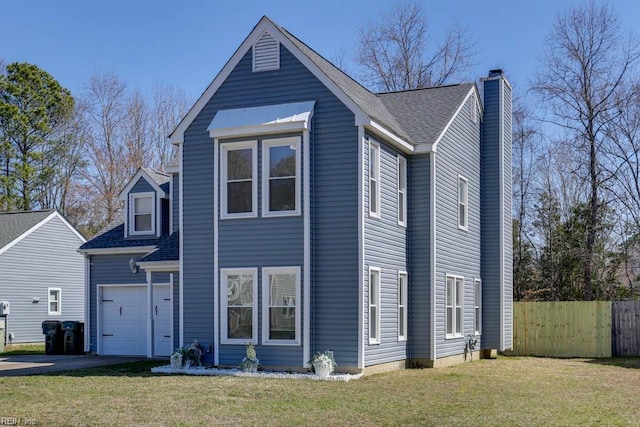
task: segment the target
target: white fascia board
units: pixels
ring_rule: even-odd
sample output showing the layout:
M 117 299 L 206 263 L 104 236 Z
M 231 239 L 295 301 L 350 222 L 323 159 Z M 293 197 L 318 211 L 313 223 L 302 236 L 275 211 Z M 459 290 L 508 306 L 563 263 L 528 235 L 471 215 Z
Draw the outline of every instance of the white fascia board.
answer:
M 126 185 L 120 193 L 119 192 L 118 198 L 123 201 L 127 202 L 127 196 L 129 192 L 135 185 L 141 177 L 144 177 L 146 181 L 150 184 L 156 193 L 158 194 L 159 198 L 167 198 L 167 195 L 165 191 L 161 189 L 159 185 L 145 172 L 143 168 L 140 168 L 134 176 Z
M 356 123 L 356 125 L 364 125 L 368 130 L 377 135 L 383 138 L 393 146 L 397 148 L 406 154 L 413 154 L 415 150 L 414 145 L 392 133 L 378 123 L 372 120 L 367 120 L 363 123 Z
M 85 237 L 70 223 L 68 221 L 65 217 L 55 210 L 54 212 L 55 213 L 48 218 L 52 218 L 53 216 L 57 216 L 84 244 L 87 241 Z
M 178 260 L 172 260 L 170 261 L 157 261 L 141 262 L 137 262 L 137 265 L 143 270 L 150 272 L 175 272 L 180 270 L 180 264 Z
M 57 212 L 54 210 L 45 218 L 24 232 L 16 238 L 4 246 L 0 248 L 0 254 L 4 253 L 24 239 L 50 220 L 52 218 L 56 216 Z M 59 214 L 57 215 L 62 217 Z
M 469 98 L 476 90 L 474 85 L 469 91 L 452 116 L 449 121 L 440 134 L 436 140 L 431 145 L 431 151 L 436 151 L 438 144 L 447 132 L 452 124 L 455 120 Z
M 156 245 L 151 245 L 147 246 L 139 246 L 125 247 L 105 248 L 83 249 L 78 249 L 76 252 L 89 255 L 106 255 L 129 254 L 148 253 L 157 249 Z
M 169 141 L 174 144 L 184 143 L 184 133 L 231 73 L 244 56 L 253 46 L 264 32 L 267 31 L 292 54 L 319 80 L 350 110 L 355 114 L 357 124 L 369 116 L 324 73 L 285 36 L 281 32 L 268 18 L 263 17 L 214 79 L 169 137 Z

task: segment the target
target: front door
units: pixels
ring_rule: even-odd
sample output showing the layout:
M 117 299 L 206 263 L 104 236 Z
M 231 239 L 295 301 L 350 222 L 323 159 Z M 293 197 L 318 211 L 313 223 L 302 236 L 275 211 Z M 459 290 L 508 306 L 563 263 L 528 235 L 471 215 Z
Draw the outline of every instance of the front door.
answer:
M 171 287 L 168 285 L 154 285 L 153 305 L 154 333 L 154 349 L 153 351 L 155 356 L 170 356 L 172 352 L 172 345 L 173 341 L 171 323 L 171 312 L 172 308 Z

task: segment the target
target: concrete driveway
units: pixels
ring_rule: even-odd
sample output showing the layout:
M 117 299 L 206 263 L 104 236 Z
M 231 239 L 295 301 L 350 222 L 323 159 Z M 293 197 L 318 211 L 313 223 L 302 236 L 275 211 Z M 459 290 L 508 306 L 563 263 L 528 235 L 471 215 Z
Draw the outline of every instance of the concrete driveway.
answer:
M 118 364 L 144 360 L 144 357 L 107 356 L 85 355 L 17 355 L 15 356 L 0 356 L 0 377 L 7 376 L 16 376 L 31 375 L 47 373 L 80 369 Z

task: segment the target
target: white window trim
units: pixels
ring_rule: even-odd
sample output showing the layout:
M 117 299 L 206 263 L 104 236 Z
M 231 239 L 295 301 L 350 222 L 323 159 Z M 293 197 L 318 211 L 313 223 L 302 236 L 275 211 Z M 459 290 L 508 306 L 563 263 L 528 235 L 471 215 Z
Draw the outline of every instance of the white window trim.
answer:
M 230 142 L 220 143 L 220 219 L 243 218 L 253 218 L 257 217 L 257 209 L 258 199 L 257 195 L 258 187 L 258 180 L 257 140 L 248 140 L 250 141 Z M 251 149 L 252 153 L 252 208 L 251 212 L 237 213 L 228 213 L 227 198 L 228 169 L 227 167 L 228 151 Z
M 248 343 L 257 344 L 258 318 L 258 286 L 257 277 L 258 275 L 257 268 L 231 268 L 220 270 L 221 280 L 220 279 L 221 307 L 220 323 L 221 327 L 221 344 L 239 344 L 244 345 Z M 251 339 L 241 338 L 228 338 L 228 316 L 227 312 L 228 306 L 228 275 L 238 275 L 240 274 L 253 276 L 253 283 L 252 330 L 252 335 Z
M 468 179 L 461 175 L 458 175 L 457 188 L 456 213 L 458 228 L 465 231 L 468 231 L 469 213 L 468 195 L 469 191 L 469 186 Z M 462 204 L 464 206 L 465 212 L 463 224 L 460 223 L 460 205 Z M 463 199 L 461 203 L 460 198 L 461 182 L 465 182 L 465 191 L 463 195 Z
M 156 210 L 157 210 L 155 198 L 155 192 L 144 192 L 140 193 L 129 193 L 129 230 L 129 236 L 144 235 L 156 235 Z M 147 231 L 135 231 L 135 200 L 140 198 L 151 198 L 151 230 Z
M 381 214 L 381 203 L 380 196 L 381 192 L 380 187 L 381 187 L 380 170 L 380 146 L 372 141 L 369 141 L 368 177 L 369 203 L 369 217 L 380 218 Z M 372 207 L 371 199 L 371 183 L 372 181 L 376 182 L 376 197 L 377 205 Z M 371 156 L 375 154 L 375 179 L 371 173 Z
M 406 341 L 408 333 L 408 314 L 407 310 L 408 304 L 408 273 L 405 271 L 399 271 L 398 274 L 398 341 Z M 400 308 L 404 306 L 403 317 L 400 316 Z M 402 278 L 404 278 L 404 292 L 401 292 L 401 288 L 403 287 Z M 404 335 L 401 335 L 400 330 L 403 325 Z M 405 296 L 401 299 L 401 295 Z
M 47 309 L 48 311 L 48 315 L 60 315 L 62 314 L 61 305 L 61 295 L 62 293 L 61 288 L 53 288 L 49 287 L 47 291 L 48 301 Z M 57 300 L 58 310 L 56 311 L 51 311 L 51 304 L 53 301 L 51 298 L 51 292 L 53 291 L 57 292 L 58 299 Z
M 482 331 L 482 284 L 481 279 L 475 279 L 474 282 L 474 331 L 476 335 L 481 335 Z
M 301 199 L 300 195 L 301 181 L 301 144 L 300 137 L 287 137 L 283 138 L 262 139 L 262 217 L 300 216 L 301 211 L 300 205 Z M 270 172 L 270 148 L 277 146 L 295 146 L 296 157 L 295 186 L 295 209 L 286 211 L 269 211 L 269 200 L 270 194 L 269 190 Z
M 262 270 L 262 345 L 285 346 L 299 346 L 301 343 L 301 311 L 300 307 L 301 293 L 301 284 L 300 267 L 264 267 Z M 295 340 L 281 340 L 269 339 L 269 297 L 268 299 L 270 289 L 269 276 L 275 274 L 295 274 L 296 278 L 296 293 L 295 314 Z
M 397 161 L 397 192 L 398 214 L 398 223 L 400 226 L 407 227 L 407 202 L 408 174 L 407 159 L 399 155 L 398 154 Z M 404 181 L 404 187 L 401 187 L 402 177 Z M 403 194 L 402 201 L 402 207 L 400 194 Z
M 462 337 L 464 332 L 464 289 L 465 285 L 463 276 L 447 274 L 445 280 L 445 337 L 446 339 Z M 452 333 L 448 333 L 448 325 L 446 321 L 447 299 L 447 288 L 449 279 L 453 279 L 454 283 L 453 287 L 452 324 Z M 456 305 L 458 289 L 458 280 L 462 281 L 461 289 L 463 294 L 460 300 L 461 304 L 460 306 L 462 324 L 458 325 L 456 318 L 456 309 L 459 307 Z M 460 331 L 456 332 L 459 326 Z
M 368 326 L 369 344 L 380 344 L 381 340 L 381 333 L 380 329 L 381 321 L 380 299 L 381 291 L 380 293 L 381 285 L 381 270 L 377 267 L 369 267 L 368 282 Z M 372 331 L 371 324 L 371 307 L 377 307 L 376 327 L 377 335 L 376 337 L 372 337 L 371 332 Z M 378 281 L 377 279 L 376 300 L 377 304 L 372 304 L 372 273 L 377 274 Z

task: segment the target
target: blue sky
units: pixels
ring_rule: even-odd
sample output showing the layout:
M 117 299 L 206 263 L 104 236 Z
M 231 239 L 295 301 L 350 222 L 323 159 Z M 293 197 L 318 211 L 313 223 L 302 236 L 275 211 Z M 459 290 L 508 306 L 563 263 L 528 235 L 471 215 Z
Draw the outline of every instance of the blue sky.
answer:
M 354 51 L 358 27 L 377 18 L 380 12 L 390 10 L 391 0 L 319 0 L 312 2 L 285 0 L 173 0 L 112 0 L 104 2 L 69 0 L 57 2 L 49 0 L 5 1 L 0 6 L 0 57 L 7 63 L 19 61 L 33 63 L 46 70 L 73 93 L 78 94 L 94 72 L 108 70 L 120 76 L 131 87 L 149 93 L 155 84 L 171 84 L 183 89 L 193 101 L 200 95 L 263 15 L 268 16 L 328 59 L 334 60 L 341 49 L 348 53 Z M 478 56 L 473 78 L 484 77 L 490 68 L 502 67 L 516 88 L 524 91 L 537 70 L 539 57 L 556 16 L 574 2 L 559 0 L 493 0 L 489 2 L 474 0 L 422 0 L 434 36 L 440 35 L 443 29 L 456 22 L 464 24 L 477 42 Z M 624 27 L 628 29 L 640 22 L 640 0 L 613 0 L 609 2 L 622 18 Z M 357 78 L 356 66 L 349 64 L 349 71 Z

